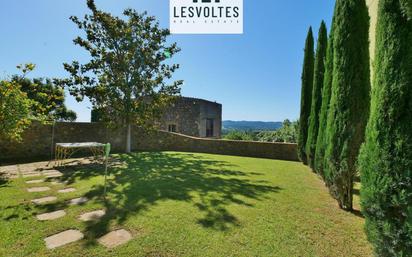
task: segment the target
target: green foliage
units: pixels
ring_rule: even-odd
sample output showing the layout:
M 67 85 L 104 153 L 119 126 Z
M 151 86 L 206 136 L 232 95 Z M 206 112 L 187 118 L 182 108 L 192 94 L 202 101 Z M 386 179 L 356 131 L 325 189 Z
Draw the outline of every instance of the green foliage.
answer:
M 23 78 L 19 76 L 13 76 L 12 80 L 20 85 L 20 89 L 27 94 L 28 98 L 33 100 L 35 102 L 32 106 L 32 112 L 37 114 L 48 120 L 69 121 L 75 121 L 77 117 L 76 113 L 74 111 L 68 110 L 64 103 L 65 99 L 64 90 L 63 88 L 53 83 L 51 79 L 36 78 L 34 79 Z
M 309 122 L 308 136 L 306 146 L 306 153 L 309 166 L 314 169 L 315 156 L 316 148 L 317 137 L 319 128 L 319 116 L 322 103 L 322 90 L 324 82 L 325 62 L 326 55 L 327 49 L 327 30 L 326 25 L 323 20 L 319 29 L 315 60 L 314 77 L 311 105 L 311 111 L 310 115 Z
M 275 131 L 264 131 L 257 134 L 257 140 L 263 142 L 279 142 L 292 143 L 296 143 L 298 138 L 298 132 L 299 126 L 297 121 L 293 122 L 288 121 L 290 120 L 285 120 L 281 128 Z
M 223 139 L 228 140 L 232 140 L 251 141 L 257 141 L 253 132 L 250 132 L 238 130 L 230 130 L 223 138 Z
M 301 102 L 299 135 L 298 140 L 298 155 L 301 160 L 304 164 L 307 164 L 306 152 L 305 151 L 308 134 L 309 119 L 311 108 L 312 91 L 313 87 L 314 69 L 314 41 L 312 29 L 310 26 L 306 40 L 304 53 L 304 57 L 302 77 Z
M 154 122 L 161 114 L 162 109 L 172 100 L 171 96 L 180 94 L 180 88 L 182 81 L 171 82 L 172 74 L 179 68 L 178 64 L 168 64 L 164 62 L 168 59 L 165 54 L 171 57 L 180 51 L 176 44 L 166 45 L 167 37 L 170 33 L 167 29 L 161 29 L 155 18 L 144 13 L 140 14 L 132 9 L 126 9 L 123 13 L 125 20 L 97 9 L 93 0 L 88 0 L 87 4 L 93 14 L 87 15 L 82 20 L 74 16 L 70 18 L 86 36 L 74 38 L 74 43 L 85 49 L 91 55 L 91 60 L 84 65 L 75 60 L 70 64 L 64 64 L 64 68 L 70 73 L 70 77 L 59 82 L 68 87 L 71 93 L 80 102 L 86 95 L 91 101 L 93 106 L 104 110 L 104 121 L 114 124 L 122 123 L 129 128 L 131 124 L 148 127 L 154 126 Z M 128 137 L 126 151 L 130 151 L 130 130 L 128 130 Z
M 325 66 L 324 83 L 322 91 L 322 102 L 319 117 L 319 125 L 318 134 L 316 142 L 315 157 L 314 167 L 316 172 L 324 178 L 324 157 L 327 145 L 326 144 L 326 134 L 327 120 L 330 104 L 331 91 L 333 76 L 333 28 L 333 23 L 329 37 L 326 58 Z
M 31 123 L 31 119 L 34 118 L 31 110 L 35 102 L 27 97 L 27 94 L 21 90 L 21 85 L 15 81 L 1 80 L 0 83 L 0 138 L 19 141 L 21 140 L 21 135 L 26 128 L 28 128 Z M 18 65 L 17 68 L 23 70 L 23 76 L 35 68 L 35 64 Z
M 287 118 L 283 123 L 282 127 L 274 131 L 254 131 L 248 130 L 250 131 L 231 129 L 223 138 L 227 140 L 255 141 L 264 142 L 276 142 L 295 143 L 297 142 L 299 125 L 297 121 L 291 123 Z
M 20 86 L 14 82 L 2 80 L 0 83 L 0 137 L 2 138 L 14 140 L 21 140 L 21 134 L 31 123 L 29 119 L 31 112 L 32 101 L 26 97 L 28 96 L 20 90 Z
M 403 10 L 405 1 L 393 0 L 380 0 L 378 14 L 374 75 L 372 95 L 371 114 L 368 124 L 365 143 L 362 148 L 359 160 L 359 167 L 362 185 L 361 196 L 362 211 L 366 218 L 366 229 L 369 240 L 373 243 L 377 256 L 397 256 L 401 257 L 412 256 L 412 132 L 412 21 Z
M 401 11 L 406 15 L 408 20 L 411 20 L 412 18 L 412 0 L 399 0 L 401 5 Z
M 92 108 L 91 113 L 91 122 L 102 122 L 103 120 L 103 115 L 104 117 L 103 110 L 96 108 Z
M 337 199 L 340 207 L 351 211 L 353 205 L 352 201 L 353 193 L 353 181 L 356 174 L 356 168 L 355 164 L 359 151 L 360 145 L 362 144 L 369 111 L 370 72 L 369 67 L 369 15 L 365 0 L 337 0 L 333 31 L 333 49 L 334 58 L 332 91 L 327 123 L 327 147 L 325 155 L 325 173 L 326 181 L 330 188 L 332 196 Z

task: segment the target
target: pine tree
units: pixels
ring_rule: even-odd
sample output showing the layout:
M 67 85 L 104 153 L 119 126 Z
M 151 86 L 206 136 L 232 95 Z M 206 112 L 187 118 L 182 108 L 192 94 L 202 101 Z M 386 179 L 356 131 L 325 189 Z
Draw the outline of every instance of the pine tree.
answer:
M 325 63 L 326 54 L 327 48 L 327 30 L 326 25 L 324 21 L 322 21 L 319 31 L 318 36 L 318 40 L 316 50 L 315 62 L 314 73 L 314 78 L 311 105 L 311 111 L 310 115 L 309 122 L 308 136 L 306 146 L 306 153 L 309 166 L 314 170 L 314 161 L 315 157 L 316 145 L 317 138 L 319 125 L 319 117 L 322 101 L 322 90 L 324 81 Z
M 313 86 L 314 66 L 314 42 L 312 29 L 310 26 L 306 40 L 304 54 L 304 59 L 302 77 L 301 102 L 301 106 L 299 127 L 298 148 L 298 153 L 299 157 L 304 164 L 307 164 L 306 152 L 305 151 L 308 133 L 308 127 L 311 105 L 311 95 Z
M 359 160 L 362 187 L 361 194 L 362 211 L 366 218 L 366 229 L 369 240 L 373 243 L 377 256 L 412 256 L 412 100 L 412 15 L 408 11 L 407 0 L 380 0 L 378 14 L 374 75 L 372 95 L 371 115 L 368 124 L 365 143 L 362 148 Z
M 337 0 L 336 5 L 335 20 L 333 36 L 333 49 L 334 59 L 332 88 L 330 106 L 327 123 L 326 136 L 327 148 L 325 154 L 325 171 L 326 181 L 330 188 L 331 193 L 338 201 L 340 207 L 347 210 L 352 210 L 353 186 L 353 181 L 356 174 L 356 162 L 360 146 L 364 139 L 365 129 L 369 113 L 370 96 L 369 41 L 369 15 L 365 0 Z
M 333 23 L 329 37 L 326 57 L 325 68 L 324 83 L 322 93 L 322 103 L 319 116 L 319 126 L 317 139 L 316 143 L 315 160 L 314 164 L 315 168 L 315 171 L 323 177 L 324 177 L 324 157 L 326 149 L 326 135 L 327 117 L 329 109 L 330 103 L 331 91 L 333 76 Z

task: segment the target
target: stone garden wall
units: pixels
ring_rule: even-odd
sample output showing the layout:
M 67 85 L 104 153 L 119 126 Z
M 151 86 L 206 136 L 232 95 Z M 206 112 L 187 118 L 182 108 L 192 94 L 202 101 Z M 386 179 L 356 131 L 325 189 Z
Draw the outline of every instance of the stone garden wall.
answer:
M 206 153 L 253 157 L 298 161 L 296 144 L 280 143 L 267 143 L 261 142 L 241 141 L 223 140 L 199 138 L 161 131 L 156 131 L 141 137 L 135 133 L 133 143 L 133 149 L 141 151 L 159 151 L 161 150 Z
M 295 144 L 250 142 L 242 141 L 232 141 L 212 139 L 204 139 L 186 136 L 179 134 L 162 131 L 155 131 L 148 133 L 138 129 L 133 129 L 132 140 L 132 150 L 137 151 L 175 151 L 209 153 L 231 155 L 255 157 L 267 158 L 284 160 L 297 161 L 297 148 Z M 52 125 L 42 125 L 38 123 L 33 123 L 31 127 L 24 132 L 22 142 L 18 143 L 0 139 L 0 163 L 18 162 L 34 160 L 49 160 L 51 152 Z M 103 123 L 72 123 L 58 122 L 55 126 L 55 143 L 78 142 L 99 142 L 103 143 L 110 142 L 112 145 L 113 152 L 122 152 L 124 148 L 126 138 L 124 129 L 107 129 Z

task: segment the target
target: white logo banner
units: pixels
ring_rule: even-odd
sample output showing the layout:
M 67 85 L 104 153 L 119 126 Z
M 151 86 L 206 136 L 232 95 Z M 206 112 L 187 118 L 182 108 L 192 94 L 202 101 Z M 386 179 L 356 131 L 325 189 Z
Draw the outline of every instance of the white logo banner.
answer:
M 170 0 L 170 30 L 172 34 L 243 34 L 243 0 Z

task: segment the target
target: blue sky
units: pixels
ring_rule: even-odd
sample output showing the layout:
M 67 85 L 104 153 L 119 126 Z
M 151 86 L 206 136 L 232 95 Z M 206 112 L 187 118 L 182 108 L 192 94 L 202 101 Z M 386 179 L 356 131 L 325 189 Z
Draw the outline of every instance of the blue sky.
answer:
M 183 79 L 185 83 L 182 89 L 183 95 L 216 101 L 223 104 L 223 119 L 248 120 L 281 121 L 287 118 L 298 119 L 300 100 L 300 81 L 304 42 L 308 27 L 313 25 L 316 36 L 320 23 L 323 18 L 329 26 L 333 12 L 334 0 L 299 0 L 291 1 L 269 0 L 244 0 L 244 35 L 172 35 L 169 39 L 176 42 L 183 49 L 174 60 L 181 65 L 181 69 L 175 73 L 174 79 Z M 54 0 L 9 0 L 0 2 L 0 33 L 1 37 L 0 58 L 0 77 L 4 78 L 17 72 L 15 65 L 32 61 L 38 68 L 29 76 L 34 77 L 63 77 L 67 76 L 61 63 L 74 60 L 87 61 L 88 55 L 71 41 L 80 33 L 75 26 L 68 18 L 72 15 L 83 16 L 87 11 L 85 0 L 58 1 Z M 169 0 L 96 0 L 97 7 L 119 16 L 124 8 L 131 7 L 140 11 L 147 10 L 149 14 L 157 17 L 163 27 L 169 27 Z M 78 121 L 90 121 L 90 104 L 86 102 L 78 103 L 67 94 L 67 106 L 78 113 Z

